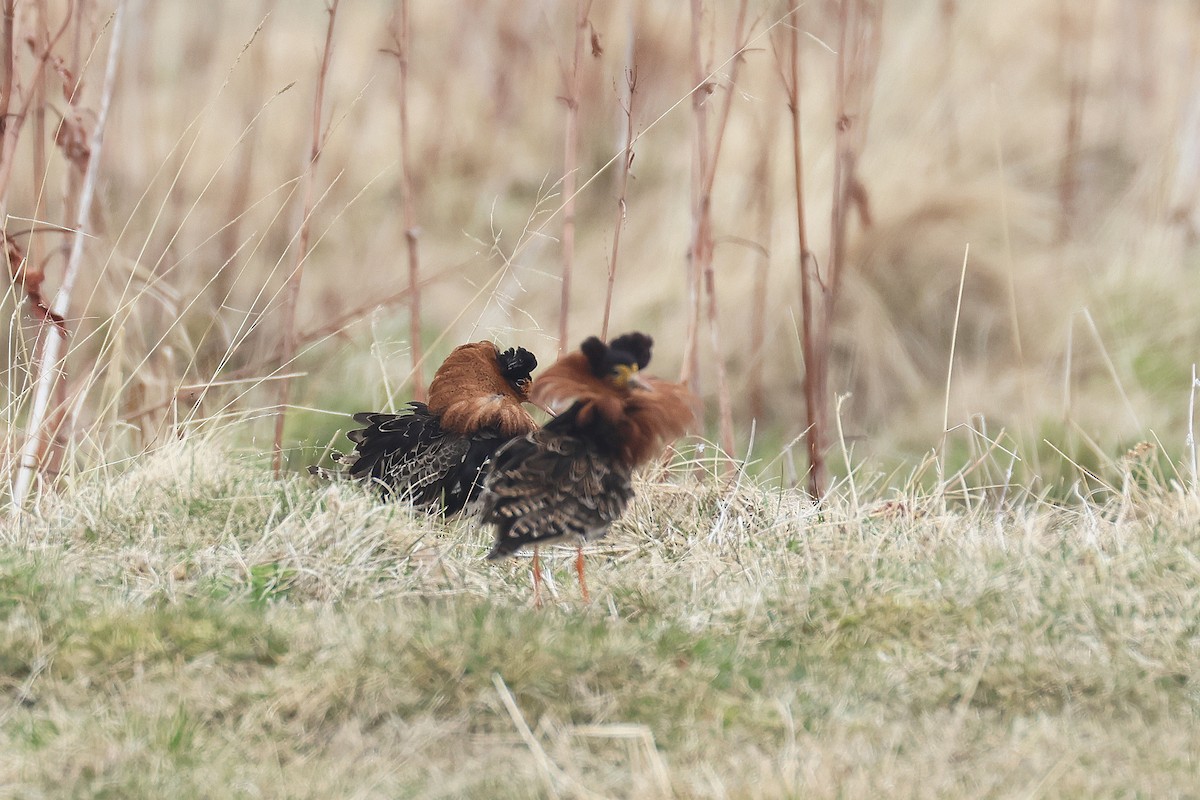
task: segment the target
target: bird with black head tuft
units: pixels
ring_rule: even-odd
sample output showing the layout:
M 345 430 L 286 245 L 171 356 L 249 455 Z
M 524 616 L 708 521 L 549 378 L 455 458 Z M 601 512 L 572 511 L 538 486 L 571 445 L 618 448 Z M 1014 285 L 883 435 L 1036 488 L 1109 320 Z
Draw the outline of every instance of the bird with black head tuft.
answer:
M 556 542 L 575 542 L 578 546 L 576 569 L 585 603 L 589 598 L 583 570 L 582 542 L 599 539 L 624 512 L 633 495 L 631 480 L 634 469 L 657 456 L 693 424 L 695 399 L 684 385 L 644 376 L 641 372 L 649 363 L 654 340 L 642 333 L 629 333 L 606 344 L 594 336 L 584 341 L 579 349 L 562 357 L 536 380 L 531 395 L 535 403 L 567 408 L 540 429 L 514 439 L 497 451 L 485 479 L 481 518 L 496 527 L 496 539 L 488 559 L 503 559 L 525 546 L 534 546 L 535 601 L 539 600 L 540 578 L 536 546 Z
M 512 439 L 535 431 L 538 425 L 522 404 L 528 401 L 536 357 L 523 347 L 501 351 L 488 340 L 458 346 L 437 369 L 429 388 L 428 403 L 410 402 L 400 414 L 362 412 L 354 415 L 354 420 L 366 426 L 346 434 L 355 445 L 353 453 L 333 456 L 346 470 L 339 476 L 313 466 L 309 471 L 324 477 L 347 477 L 377 484 L 387 498 L 403 498 L 426 510 L 454 514 L 473 504 L 482 486 L 481 474 L 498 449 Z

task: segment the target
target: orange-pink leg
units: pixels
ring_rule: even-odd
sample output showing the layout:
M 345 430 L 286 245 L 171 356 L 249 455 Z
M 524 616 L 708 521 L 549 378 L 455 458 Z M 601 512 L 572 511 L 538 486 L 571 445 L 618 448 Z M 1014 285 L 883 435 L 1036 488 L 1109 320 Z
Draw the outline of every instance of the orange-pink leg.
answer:
M 586 604 L 590 603 L 590 595 L 587 586 L 584 573 L 584 556 L 582 548 L 582 542 L 577 546 L 576 570 L 583 601 Z
M 533 573 L 533 578 L 534 596 L 533 600 L 535 608 L 542 608 L 541 591 L 541 585 L 542 579 L 540 565 L 539 548 L 535 545 L 533 549 L 532 567 Z

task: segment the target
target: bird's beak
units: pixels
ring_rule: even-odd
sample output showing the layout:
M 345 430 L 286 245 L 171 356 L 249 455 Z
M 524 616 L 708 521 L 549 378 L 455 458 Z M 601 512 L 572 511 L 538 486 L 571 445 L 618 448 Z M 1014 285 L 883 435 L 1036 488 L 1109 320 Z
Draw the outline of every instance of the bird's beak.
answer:
M 625 379 L 626 385 L 631 388 L 638 388 L 647 391 L 651 391 L 652 387 L 643 377 L 639 375 L 637 364 L 628 366 Z

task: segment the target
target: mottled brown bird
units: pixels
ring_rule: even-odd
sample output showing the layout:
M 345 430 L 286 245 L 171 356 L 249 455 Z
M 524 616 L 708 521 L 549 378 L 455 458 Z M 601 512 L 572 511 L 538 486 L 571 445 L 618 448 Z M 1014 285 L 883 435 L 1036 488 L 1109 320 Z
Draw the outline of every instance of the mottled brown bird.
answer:
M 694 398 L 683 385 L 643 376 L 638 372 L 649 363 L 653 340 L 640 332 L 617 337 L 608 344 L 593 336 L 583 342 L 580 349 L 561 358 L 538 378 L 532 390 L 532 400 L 553 406 L 571 405 L 540 429 L 512 440 L 497 452 L 488 471 L 481 500 L 483 520 L 496 526 L 495 546 L 487 558 L 501 560 L 526 545 L 536 545 L 565 541 L 579 543 L 576 567 L 585 601 L 588 595 L 583 573 L 582 543 L 603 536 L 614 521 L 622 515 L 633 495 L 631 480 L 633 469 L 659 455 L 667 444 L 684 433 L 693 421 Z M 541 580 L 535 559 L 535 593 Z
M 428 403 L 410 402 L 402 413 L 357 413 L 353 418 L 368 427 L 348 432 L 347 437 L 356 444 L 351 454 L 334 456 L 345 468 L 346 476 L 378 484 L 387 496 L 407 499 L 417 506 L 454 515 L 475 500 L 481 490 L 481 473 L 499 448 L 513 438 L 535 431 L 538 425 L 522 404 L 528 401 L 532 373 L 538 362 L 524 347 L 500 351 L 492 342 L 484 341 L 458 346 L 439 367 L 430 385 Z M 313 467 L 314 474 L 325 474 L 323 470 Z

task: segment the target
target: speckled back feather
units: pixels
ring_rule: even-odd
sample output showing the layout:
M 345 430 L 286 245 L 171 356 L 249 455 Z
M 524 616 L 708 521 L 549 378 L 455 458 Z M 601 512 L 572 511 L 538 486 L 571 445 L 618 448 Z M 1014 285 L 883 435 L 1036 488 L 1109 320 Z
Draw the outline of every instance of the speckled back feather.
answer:
M 593 442 L 548 426 L 535 432 L 511 441 L 497 453 L 487 475 L 485 491 L 481 499 L 482 519 L 496 526 L 495 546 L 487 558 L 494 560 L 507 557 L 524 545 L 595 539 L 603 536 L 614 521 L 622 515 L 633 496 L 631 481 L 632 469 Z
M 459 512 L 478 495 L 481 485 L 480 471 L 499 448 L 510 439 L 494 429 L 483 429 L 470 436 L 445 430 L 425 404 L 414 402 L 401 414 L 368 413 L 356 414 L 354 419 L 368 427 L 349 432 L 348 437 L 357 444 L 355 452 L 341 459 L 350 477 L 375 483 L 389 496 L 405 499 L 417 506 L 452 514 Z

